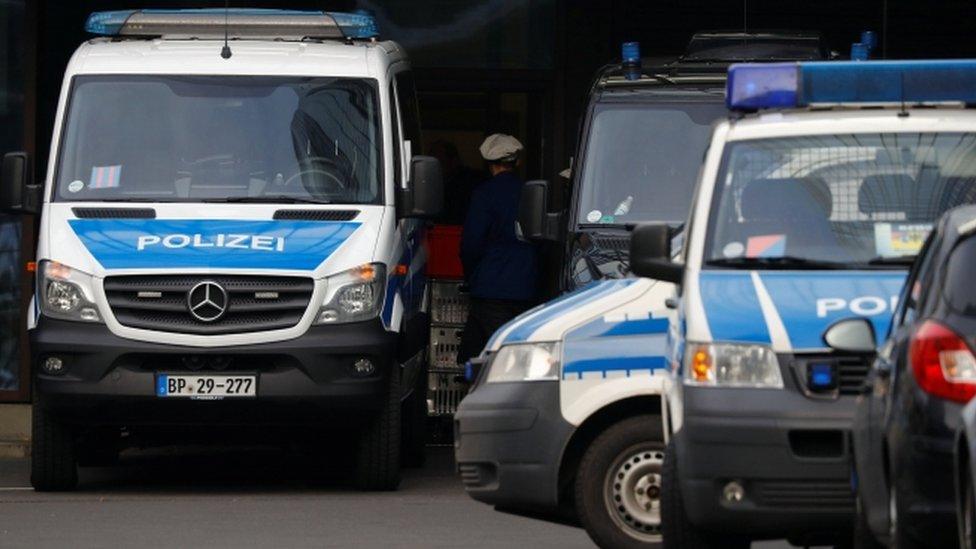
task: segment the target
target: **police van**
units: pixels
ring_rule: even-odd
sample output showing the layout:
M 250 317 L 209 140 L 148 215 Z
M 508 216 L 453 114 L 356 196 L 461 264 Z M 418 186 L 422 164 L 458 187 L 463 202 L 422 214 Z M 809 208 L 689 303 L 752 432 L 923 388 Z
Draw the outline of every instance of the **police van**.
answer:
M 586 108 L 580 124 L 577 149 L 568 174 L 570 198 L 569 208 L 551 216 L 548 233 L 527 236 L 560 241 L 562 255 L 558 285 L 559 291 L 572 291 L 595 281 L 629 277 L 628 248 L 630 230 L 639 223 L 666 222 L 678 228 L 686 218 L 701 161 L 714 123 L 728 115 L 724 98 L 726 74 L 729 63 L 747 61 L 792 61 L 826 59 L 829 55 L 818 33 L 789 31 L 725 32 L 695 32 L 685 53 L 676 59 L 642 58 L 639 43 L 629 41 L 621 46 L 621 61 L 600 68 L 590 88 Z M 549 205 L 541 201 L 527 204 L 537 216 L 547 212 Z M 549 192 L 549 183 L 538 180 L 527 185 L 538 193 Z
M 45 181 L 35 183 L 25 153 L 4 156 L 1 206 L 9 212 L 40 213 L 34 298 L 29 323 L 36 396 L 33 419 L 32 484 L 39 490 L 72 489 L 79 465 L 116 455 L 123 440 L 138 440 L 154 427 L 179 436 L 195 426 L 222 426 L 207 432 L 309 424 L 308 442 L 355 459 L 355 483 L 365 489 L 393 489 L 398 485 L 401 454 L 401 405 L 424 380 L 419 378 L 429 322 L 426 313 L 424 220 L 438 211 L 442 193 L 438 161 L 417 154 L 419 132 L 409 62 L 397 43 L 378 41 L 374 20 L 361 14 L 275 10 L 145 10 L 92 13 L 85 28 L 97 36 L 81 45 L 67 65 Z M 342 428 L 355 440 L 345 445 L 320 437 L 317 428 Z
M 631 250 L 634 273 L 675 284 L 664 364 L 676 375 L 665 402 L 671 433 L 660 478 L 664 546 L 677 547 L 747 547 L 752 539 L 785 538 L 801 545 L 848 542 L 854 509 L 849 438 L 855 403 L 870 365 L 865 351 L 854 346 L 841 319 L 854 315 L 870 319 L 877 334 L 885 334 L 909 266 L 941 212 L 976 199 L 976 112 L 963 108 L 975 100 L 976 62 L 863 62 L 734 65 L 729 71 L 727 102 L 743 115 L 717 125 L 705 160 L 678 261 L 672 260 L 670 227 L 660 223 L 635 228 Z

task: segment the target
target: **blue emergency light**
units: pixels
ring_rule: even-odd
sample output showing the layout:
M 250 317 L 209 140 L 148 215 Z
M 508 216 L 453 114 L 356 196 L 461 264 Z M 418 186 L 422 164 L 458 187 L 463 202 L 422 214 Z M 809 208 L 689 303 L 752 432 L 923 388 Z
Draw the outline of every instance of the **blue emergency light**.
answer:
M 823 391 L 836 389 L 838 384 L 835 364 L 829 363 L 813 363 L 808 366 L 808 378 L 807 380 L 808 388 L 815 391 Z
M 727 104 L 730 109 L 743 111 L 851 104 L 926 104 L 953 103 L 976 104 L 976 60 L 922 60 L 916 61 L 849 61 L 754 64 L 736 64 L 729 68 L 727 84 Z
M 207 8 L 203 9 L 152 9 L 105 11 L 91 13 L 85 24 L 85 30 L 92 34 L 106 36 L 158 36 L 223 37 L 225 30 L 231 38 L 252 38 L 256 37 L 301 39 L 307 38 L 358 39 L 376 38 L 379 34 L 374 18 L 368 14 L 303 10 L 263 9 L 258 8 L 234 9 Z

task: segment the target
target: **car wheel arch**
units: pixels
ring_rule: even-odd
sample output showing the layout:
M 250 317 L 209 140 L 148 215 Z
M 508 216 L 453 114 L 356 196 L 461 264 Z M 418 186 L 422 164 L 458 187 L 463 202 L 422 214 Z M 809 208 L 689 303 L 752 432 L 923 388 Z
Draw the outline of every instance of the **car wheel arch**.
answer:
M 630 417 L 649 414 L 661 415 L 661 395 L 639 395 L 613 402 L 593 412 L 573 431 L 563 450 L 558 471 L 558 500 L 561 507 L 573 507 L 573 487 L 577 469 L 584 453 L 589 446 L 600 434 L 613 425 Z

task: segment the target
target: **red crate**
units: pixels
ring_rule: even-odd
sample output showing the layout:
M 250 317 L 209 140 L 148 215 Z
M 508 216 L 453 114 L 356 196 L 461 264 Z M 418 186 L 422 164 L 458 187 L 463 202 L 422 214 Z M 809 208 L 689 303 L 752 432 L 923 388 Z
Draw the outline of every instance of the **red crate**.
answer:
M 459 279 L 463 278 L 463 269 L 460 257 L 460 247 L 462 227 L 454 225 L 436 225 L 427 231 L 427 245 L 428 251 L 427 276 L 433 278 L 442 278 Z

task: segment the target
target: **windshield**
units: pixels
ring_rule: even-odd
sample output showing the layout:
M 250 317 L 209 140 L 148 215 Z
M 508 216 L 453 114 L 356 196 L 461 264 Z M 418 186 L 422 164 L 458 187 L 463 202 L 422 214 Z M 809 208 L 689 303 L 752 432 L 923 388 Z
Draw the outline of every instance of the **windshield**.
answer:
M 731 265 L 808 263 L 815 268 L 858 268 L 868 265 L 904 264 L 918 252 L 936 220 L 947 209 L 976 200 L 976 134 L 923 134 L 867 134 L 814 136 L 737 142 L 728 146 L 713 205 L 706 263 Z
M 698 170 L 709 141 L 712 122 L 728 113 L 722 103 L 672 103 L 659 105 L 631 104 L 598 106 L 593 118 L 583 161 L 578 218 L 580 223 L 627 224 L 649 221 L 680 223 L 687 218 Z
M 240 200 L 357 204 L 376 203 L 382 200 L 380 138 L 375 81 L 363 79 L 339 78 L 223 76 L 98 76 L 75 77 L 62 145 L 54 200 L 71 201 L 139 201 L 186 202 Z

